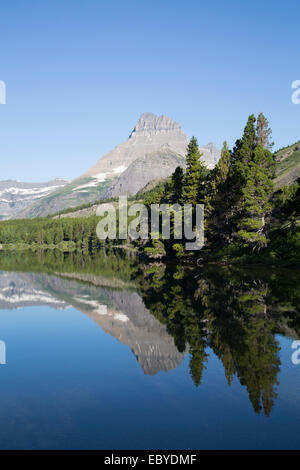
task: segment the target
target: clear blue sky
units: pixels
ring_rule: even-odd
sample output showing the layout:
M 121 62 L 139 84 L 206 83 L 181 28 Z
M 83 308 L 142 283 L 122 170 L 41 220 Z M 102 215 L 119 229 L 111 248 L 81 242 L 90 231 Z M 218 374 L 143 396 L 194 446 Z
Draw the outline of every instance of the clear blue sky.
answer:
M 291 82 L 300 78 L 299 0 L 244 0 L 210 1 L 190 0 L 2 0 L 0 10 L 0 79 L 7 84 L 7 105 L 0 105 L 0 144 L 1 166 L 0 179 L 12 178 L 27 181 L 44 181 L 57 177 L 75 178 L 92 166 L 100 156 L 127 138 L 140 114 L 146 111 L 167 115 L 180 122 L 185 132 L 196 136 L 201 145 L 213 140 L 220 147 L 225 138 L 231 146 L 241 134 L 248 115 L 263 111 L 269 119 L 277 148 L 300 139 L 300 107 L 291 103 Z

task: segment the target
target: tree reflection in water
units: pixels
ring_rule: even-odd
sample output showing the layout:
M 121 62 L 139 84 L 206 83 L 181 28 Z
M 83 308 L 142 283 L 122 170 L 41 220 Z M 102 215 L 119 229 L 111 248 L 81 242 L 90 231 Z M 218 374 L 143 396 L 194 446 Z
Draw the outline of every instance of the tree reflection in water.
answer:
M 184 351 L 186 347 L 190 353 L 190 373 L 194 383 L 198 387 L 201 383 L 207 363 L 209 347 L 218 356 L 223 365 L 229 387 L 235 374 L 248 392 L 249 398 L 256 413 L 263 411 L 268 417 L 272 409 L 276 395 L 277 378 L 280 368 L 279 343 L 276 339 L 276 333 L 299 338 L 300 329 L 299 300 L 300 295 L 299 274 L 293 271 L 272 271 L 260 268 L 242 269 L 222 267 L 199 268 L 195 269 L 157 263 L 151 265 L 141 266 L 136 276 L 140 284 L 145 305 L 155 317 L 167 325 L 168 332 L 174 337 L 175 343 L 179 351 Z

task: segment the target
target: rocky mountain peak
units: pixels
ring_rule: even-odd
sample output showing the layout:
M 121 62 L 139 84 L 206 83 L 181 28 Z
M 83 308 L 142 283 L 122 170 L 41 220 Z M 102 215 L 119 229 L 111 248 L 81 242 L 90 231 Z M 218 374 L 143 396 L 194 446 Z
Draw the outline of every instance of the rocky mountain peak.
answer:
M 145 112 L 140 117 L 128 139 L 99 159 L 94 166 L 64 188 L 63 194 L 59 189 L 51 195 L 51 199 L 47 198 L 42 198 L 37 201 L 26 211 L 19 212 L 18 216 L 22 217 L 27 216 L 33 217 L 54 213 L 66 208 L 74 207 L 108 197 L 116 197 L 121 194 L 131 195 L 135 194 L 151 181 L 169 177 L 177 166 L 185 167 L 185 157 L 189 139 L 182 129 L 179 123 L 164 115 L 158 116 L 150 112 Z M 199 150 L 202 154 L 202 159 L 210 170 L 214 167 L 220 156 L 220 151 L 210 142 L 207 146 L 200 146 Z
M 150 112 L 146 112 L 141 115 L 130 136 L 131 137 L 138 135 L 149 135 L 163 133 L 163 134 L 177 132 L 175 133 L 183 134 L 182 130 L 179 123 L 168 117 L 164 115 L 158 116 Z

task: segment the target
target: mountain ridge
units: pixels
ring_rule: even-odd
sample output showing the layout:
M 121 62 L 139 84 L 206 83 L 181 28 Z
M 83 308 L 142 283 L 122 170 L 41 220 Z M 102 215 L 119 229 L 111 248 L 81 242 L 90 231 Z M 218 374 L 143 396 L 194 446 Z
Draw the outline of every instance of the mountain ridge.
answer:
M 5 219 L 10 218 L 22 211 L 31 206 L 33 202 L 45 196 L 50 194 L 56 190 L 65 186 L 69 181 L 59 178 L 46 182 L 22 182 L 10 179 L 0 181 L 0 219 Z

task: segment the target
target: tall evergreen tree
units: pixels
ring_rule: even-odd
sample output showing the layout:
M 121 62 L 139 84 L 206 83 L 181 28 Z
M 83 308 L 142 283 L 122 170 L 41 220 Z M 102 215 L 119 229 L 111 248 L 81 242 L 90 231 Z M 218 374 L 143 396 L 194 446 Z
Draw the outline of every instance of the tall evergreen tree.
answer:
M 272 155 L 269 151 L 264 149 L 262 145 L 258 145 L 254 152 L 253 161 L 250 162 L 247 172 L 247 176 L 244 187 L 242 189 L 242 193 L 240 213 L 240 219 L 238 223 L 238 233 L 240 240 L 255 249 L 264 247 L 267 243 L 265 231 L 266 216 L 271 207 L 270 200 L 274 186 L 272 179 L 273 175 L 273 170 L 270 162 Z
M 210 174 L 208 179 L 207 192 L 205 199 L 205 210 L 208 217 L 211 214 L 219 201 L 217 201 L 218 197 L 224 188 L 224 184 L 227 178 L 229 172 L 231 155 L 228 146 L 227 142 L 225 141 L 222 148 L 221 152 L 221 156 L 217 164 Z
M 235 157 L 235 161 L 233 165 L 232 178 L 234 182 L 233 189 L 237 198 L 234 207 L 234 214 L 231 220 L 235 223 L 237 234 L 237 239 L 253 249 L 261 248 L 266 245 L 267 241 L 265 228 L 266 216 L 270 208 L 270 198 L 273 190 L 274 164 L 274 159 L 272 154 L 268 148 L 270 145 L 268 140 L 271 133 L 266 119 L 261 112 L 256 128 L 254 128 L 255 118 L 252 114 L 248 120 L 240 146 Z
M 182 198 L 183 182 L 183 169 L 179 166 L 178 166 L 172 175 L 170 189 L 170 202 L 173 203 L 180 203 Z
M 245 185 L 247 170 L 249 164 L 253 157 L 253 153 L 256 145 L 256 133 L 255 126 L 256 118 L 252 113 L 248 119 L 241 139 L 237 140 L 231 156 L 231 161 L 230 170 L 228 178 L 228 183 L 226 187 L 226 194 L 224 194 L 223 215 L 223 219 L 221 223 L 226 240 L 230 242 L 236 227 L 236 217 L 240 199 L 242 195 L 242 189 Z
M 192 137 L 188 146 L 186 158 L 187 163 L 187 167 L 185 175 L 183 179 L 182 196 L 182 202 L 185 204 L 194 204 L 194 205 L 198 202 L 198 198 L 200 190 L 200 186 L 204 180 L 206 173 L 206 168 L 204 164 L 201 160 L 202 153 L 200 153 L 197 141 L 195 137 Z
M 242 138 L 237 141 L 231 157 L 231 166 L 224 195 L 225 201 L 224 213 L 221 217 L 222 232 L 221 237 L 225 238 L 227 243 L 231 243 L 234 239 L 243 245 L 250 246 L 255 249 L 265 246 L 267 242 L 266 233 L 266 217 L 270 208 L 270 198 L 273 190 L 274 162 L 273 156 L 269 149 L 269 137 L 271 133 L 266 118 L 261 114 L 259 118 L 259 123 L 255 127 L 256 119 L 254 115 L 249 116 Z
M 256 118 L 252 113 L 249 117 L 246 125 L 244 131 L 242 139 L 237 141 L 232 156 L 231 177 L 234 182 L 241 184 L 240 178 L 244 178 L 247 170 L 247 166 L 253 158 L 253 154 L 256 144 L 256 131 L 255 126 Z
M 263 148 L 270 149 L 271 149 L 275 143 L 271 142 L 271 138 L 272 132 L 269 126 L 268 120 L 266 118 L 263 113 L 260 113 L 257 119 L 256 131 L 257 137 L 257 145 L 261 145 Z
M 204 203 L 205 205 L 205 229 L 207 240 L 212 241 L 216 235 L 222 228 L 221 224 L 224 210 L 224 201 L 226 201 L 226 183 L 230 168 L 231 156 L 226 140 L 223 144 L 220 158 L 217 164 L 208 177 L 207 192 Z

